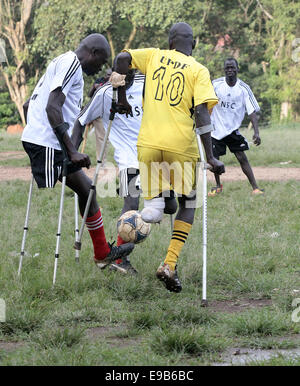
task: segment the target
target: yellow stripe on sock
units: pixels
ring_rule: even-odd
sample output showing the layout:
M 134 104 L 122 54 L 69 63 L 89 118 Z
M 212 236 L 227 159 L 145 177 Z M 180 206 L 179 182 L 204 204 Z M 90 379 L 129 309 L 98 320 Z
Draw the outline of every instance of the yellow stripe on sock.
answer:
M 172 238 L 170 242 L 167 254 L 164 263 L 168 264 L 170 266 L 171 270 L 175 270 L 175 266 L 176 266 L 179 255 L 187 237 L 191 229 L 192 225 L 188 223 L 184 222 L 180 220 L 175 220 L 174 222 L 174 226 Z

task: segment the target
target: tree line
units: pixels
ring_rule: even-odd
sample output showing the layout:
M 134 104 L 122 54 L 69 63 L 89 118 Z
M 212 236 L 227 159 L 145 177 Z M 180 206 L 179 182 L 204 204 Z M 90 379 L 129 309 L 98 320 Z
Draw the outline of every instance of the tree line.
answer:
M 66 51 L 75 49 L 82 38 L 95 31 L 104 34 L 109 42 L 112 54 L 111 60 L 124 48 L 155 47 L 168 48 L 168 31 L 173 22 L 186 21 L 193 27 L 196 43 L 196 47 L 192 55 L 210 70 L 212 79 L 223 76 L 223 61 L 228 57 L 234 57 L 238 60 L 240 68 L 240 77 L 251 86 L 262 108 L 263 122 L 277 121 L 281 119 L 299 120 L 300 114 L 300 0 L 117 0 L 0 0 L 0 128 L 5 128 L 7 124 L 19 121 L 25 124 L 22 106 L 51 59 Z M 92 81 L 87 79 L 87 90 Z

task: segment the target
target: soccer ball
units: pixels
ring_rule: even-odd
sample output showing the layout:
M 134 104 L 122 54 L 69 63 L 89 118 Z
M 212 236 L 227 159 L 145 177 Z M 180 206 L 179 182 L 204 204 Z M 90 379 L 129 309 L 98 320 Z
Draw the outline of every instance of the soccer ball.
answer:
M 130 210 L 121 215 L 117 223 L 117 230 L 120 237 L 126 242 L 132 242 L 136 244 L 140 243 L 145 240 L 150 233 L 151 229 L 151 224 L 143 221 L 140 212 L 134 210 Z

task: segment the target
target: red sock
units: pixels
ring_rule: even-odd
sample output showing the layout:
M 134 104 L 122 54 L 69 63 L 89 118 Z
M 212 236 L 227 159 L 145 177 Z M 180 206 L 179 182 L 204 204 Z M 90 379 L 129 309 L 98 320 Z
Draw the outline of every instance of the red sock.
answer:
M 118 234 L 117 241 L 117 246 L 119 246 L 126 243 Z M 122 259 L 121 258 L 116 260 L 115 261 L 116 264 L 120 264 L 122 263 Z
M 103 224 L 102 216 L 100 210 L 100 208 L 96 214 L 92 216 L 87 218 L 86 223 L 89 232 L 93 243 L 95 256 L 94 257 L 95 260 L 102 260 L 107 256 L 110 251 L 109 245 L 108 244 L 106 240 Z

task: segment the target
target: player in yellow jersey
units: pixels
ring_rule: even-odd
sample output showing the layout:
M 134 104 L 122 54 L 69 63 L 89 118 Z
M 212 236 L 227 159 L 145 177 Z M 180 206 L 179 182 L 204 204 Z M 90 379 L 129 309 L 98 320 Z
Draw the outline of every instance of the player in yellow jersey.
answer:
M 169 50 L 162 50 L 155 48 L 126 50 L 118 55 L 116 61 L 116 77 L 127 74 L 129 68 L 136 68 L 146 75 L 144 95 L 144 112 L 137 144 L 142 188 L 144 197 L 144 208 L 141 213 L 144 221 L 153 223 L 161 221 L 164 212 L 171 213 L 174 199 L 167 197 L 172 189 L 178 194 L 179 209 L 175 219 L 172 237 L 165 260 L 158 269 L 156 275 L 165 285 L 168 290 L 175 292 L 180 292 L 182 288 L 177 272 L 177 260 L 186 239 L 191 229 L 194 218 L 195 208 L 191 207 L 187 202 L 195 198 L 195 168 L 199 155 L 195 132 L 193 128 L 195 118 L 196 127 L 199 128 L 207 159 L 214 173 L 220 174 L 225 171 L 223 163 L 213 157 L 211 139 L 211 124 L 209 112 L 218 102 L 210 78 L 209 71 L 191 56 L 195 43 L 192 29 L 187 23 L 176 23 L 171 28 L 169 34 Z M 127 101 L 124 87 L 118 87 L 118 104 L 123 107 L 125 114 L 131 114 L 131 107 Z

